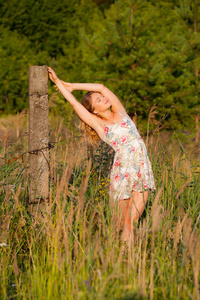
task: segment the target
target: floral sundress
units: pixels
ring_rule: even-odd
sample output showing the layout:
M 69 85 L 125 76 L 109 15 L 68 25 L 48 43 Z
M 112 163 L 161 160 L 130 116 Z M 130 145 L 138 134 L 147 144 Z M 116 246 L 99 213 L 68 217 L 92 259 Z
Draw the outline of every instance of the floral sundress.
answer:
M 113 164 L 111 171 L 110 180 L 110 196 L 113 201 L 117 201 L 125 199 L 130 198 L 132 190 L 141 192 L 148 189 L 153 190 L 155 189 L 155 184 L 151 164 L 148 157 L 146 148 L 144 142 L 141 137 L 133 121 L 129 117 L 123 116 L 121 122 L 110 125 L 105 125 L 104 132 L 104 141 L 108 144 L 114 149 L 115 153 Z

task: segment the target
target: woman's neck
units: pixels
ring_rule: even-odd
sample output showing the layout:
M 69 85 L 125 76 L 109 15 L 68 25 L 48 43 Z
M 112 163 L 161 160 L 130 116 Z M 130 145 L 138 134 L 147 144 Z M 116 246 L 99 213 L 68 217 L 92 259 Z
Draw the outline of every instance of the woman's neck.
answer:
M 119 120 L 116 120 L 115 115 L 115 113 L 109 110 L 105 112 L 100 115 L 100 116 L 103 120 L 105 122 L 108 124 L 108 123 L 115 124 L 119 122 Z
M 114 113 L 110 110 L 108 110 L 106 111 L 102 113 L 101 112 L 101 116 L 100 114 L 101 118 L 105 120 L 106 121 L 110 120 L 113 121 L 114 117 Z

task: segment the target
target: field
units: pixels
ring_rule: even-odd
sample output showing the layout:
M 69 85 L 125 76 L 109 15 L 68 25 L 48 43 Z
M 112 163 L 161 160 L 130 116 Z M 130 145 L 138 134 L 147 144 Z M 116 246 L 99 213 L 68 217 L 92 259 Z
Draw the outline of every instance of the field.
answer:
M 119 235 L 115 233 L 110 212 L 108 192 L 109 172 L 112 161 L 112 152 L 103 144 L 95 152 L 91 150 L 76 130 L 71 130 L 59 116 L 50 118 L 50 141 L 57 142 L 50 151 L 50 193 L 48 206 L 33 219 L 29 213 L 28 196 L 28 134 L 28 118 L 24 112 L 15 116 L 8 116 L 0 119 L 0 218 L 0 299 L 192 299 L 200 299 L 199 292 L 200 240 L 199 232 L 200 164 L 199 149 L 193 141 L 182 143 L 174 132 L 172 138 L 157 132 L 148 136 L 148 151 L 154 172 L 157 187 L 156 192 L 150 195 L 146 209 L 138 224 L 135 242 L 128 247 L 121 242 Z

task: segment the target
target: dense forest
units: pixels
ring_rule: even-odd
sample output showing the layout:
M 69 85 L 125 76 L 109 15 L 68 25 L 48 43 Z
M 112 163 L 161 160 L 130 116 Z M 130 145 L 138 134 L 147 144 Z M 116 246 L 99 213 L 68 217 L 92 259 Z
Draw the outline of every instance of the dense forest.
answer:
M 1 82 L 0 91 L 0 114 L 15 113 L 28 107 L 28 70 L 31 65 L 48 65 L 54 68 L 60 78 L 66 81 L 77 82 L 101 82 L 115 92 L 127 108 L 128 113 L 132 116 L 136 113 L 140 122 L 141 130 L 146 130 L 147 120 L 152 129 L 158 126 L 162 126 L 169 130 L 179 130 L 195 135 L 198 129 L 200 108 L 199 99 L 200 92 L 199 75 L 200 59 L 199 54 L 200 44 L 199 1 L 181 0 L 121 0 L 115 1 L 107 0 L 69 0 L 45 0 L 41 1 L 29 0 L 0 0 L 0 57 L 1 67 L 0 78 Z M 61 98 L 57 97 L 57 109 L 64 108 L 70 110 Z M 56 90 L 50 83 L 50 95 Z M 80 99 L 83 93 L 77 92 L 76 96 Z

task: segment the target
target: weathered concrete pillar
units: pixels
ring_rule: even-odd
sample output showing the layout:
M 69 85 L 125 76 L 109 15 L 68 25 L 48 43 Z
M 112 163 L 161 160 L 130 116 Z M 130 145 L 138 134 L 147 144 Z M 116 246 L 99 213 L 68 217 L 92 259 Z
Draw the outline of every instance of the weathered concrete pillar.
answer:
M 29 151 L 33 154 L 29 154 L 29 173 L 30 177 L 29 196 L 29 203 L 34 205 L 43 201 L 47 200 L 49 191 L 48 183 L 49 179 L 49 168 L 48 164 L 49 158 L 49 150 L 47 149 L 39 150 L 43 148 L 48 147 L 49 139 L 49 128 L 48 117 L 49 113 L 48 106 L 48 71 L 47 66 L 31 66 L 29 70 Z

